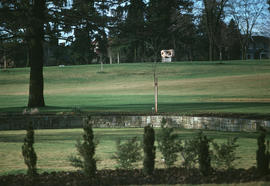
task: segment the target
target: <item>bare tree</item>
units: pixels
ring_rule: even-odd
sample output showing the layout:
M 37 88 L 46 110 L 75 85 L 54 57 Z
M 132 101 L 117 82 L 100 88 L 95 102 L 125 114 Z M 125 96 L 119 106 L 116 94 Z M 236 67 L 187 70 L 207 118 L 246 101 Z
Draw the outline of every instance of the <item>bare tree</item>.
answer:
M 241 32 L 239 35 L 241 44 L 242 56 L 242 60 L 246 59 L 247 48 L 248 46 L 249 40 L 253 33 L 255 28 L 258 23 L 258 20 L 262 17 L 263 13 L 264 8 L 265 10 L 266 4 L 266 0 L 229 0 L 229 6 L 228 10 L 230 15 L 235 21 L 238 26 Z

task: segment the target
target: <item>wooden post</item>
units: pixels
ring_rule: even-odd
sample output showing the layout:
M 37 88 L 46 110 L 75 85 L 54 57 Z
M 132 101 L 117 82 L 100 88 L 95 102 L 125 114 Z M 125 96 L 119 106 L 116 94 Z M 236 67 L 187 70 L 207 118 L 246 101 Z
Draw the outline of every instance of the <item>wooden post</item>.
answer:
M 158 78 L 156 77 L 154 77 L 154 81 L 155 91 L 155 113 L 159 112 L 158 111 Z

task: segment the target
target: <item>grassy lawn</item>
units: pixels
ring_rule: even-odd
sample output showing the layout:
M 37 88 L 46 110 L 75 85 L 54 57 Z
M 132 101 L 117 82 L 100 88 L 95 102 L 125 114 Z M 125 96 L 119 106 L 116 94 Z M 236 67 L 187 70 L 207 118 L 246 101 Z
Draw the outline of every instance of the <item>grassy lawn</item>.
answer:
M 81 137 L 82 133 L 82 129 L 57 129 L 52 130 L 35 130 L 36 137 L 35 149 L 38 157 L 38 167 L 40 172 L 47 171 L 57 171 L 64 170 L 62 171 L 75 170 L 69 163 L 68 156 L 76 154 L 75 144 L 77 139 Z M 26 131 L 0 131 L 0 175 L 12 173 L 12 174 L 25 172 L 26 170 L 21 153 L 21 148 Z M 95 137 L 99 138 L 99 143 L 96 154 L 99 160 L 98 164 L 98 169 L 114 169 L 117 163 L 111 158 L 114 152 L 116 151 L 115 142 L 117 138 L 125 139 L 137 136 L 142 140 L 143 128 L 138 128 L 134 129 L 130 128 L 124 129 L 94 129 Z M 237 150 L 237 155 L 242 158 L 235 162 L 235 168 L 249 168 L 256 165 L 256 160 L 257 140 L 256 142 L 257 133 L 239 132 L 228 132 L 206 131 L 205 132 L 210 138 L 214 138 L 218 142 L 224 142 L 229 137 L 239 137 L 238 143 L 240 146 Z M 193 138 L 198 132 L 195 130 L 191 130 L 177 129 L 177 134 L 183 139 Z M 160 153 L 158 152 L 156 160 L 156 167 L 164 168 Z M 178 165 L 181 165 L 181 157 L 179 157 Z M 137 166 L 142 168 L 142 161 Z
M 158 63 L 157 68 L 159 83 L 159 112 L 176 113 L 232 113 L 266 115 L 270 115 L 270 60 L 266 61 L 240 61 L 212 62 L 196 62 Z M 44 91 L 45 95 L 46 108 L 42 109 L 43 112 L 50 112 L 71 111 L 73 107 L 77 107 L 84 111 L 99 113 L 110 112 L 125 112 L 150 113 L 154 104 L 153 73 L 153 63 L 138 63 L 136 64 L 104 65 L 104 73 L 99 73 L 99 65 L 67 66 L 62 68 L 56 67 L 45 67 L 44 70 L 45 87 Z M 23 108 L 27 105 L 28 95 L 29 68 L 15 68 L 8 71 L 9 72 L 0 71 L 0 112 L 22 112 Z

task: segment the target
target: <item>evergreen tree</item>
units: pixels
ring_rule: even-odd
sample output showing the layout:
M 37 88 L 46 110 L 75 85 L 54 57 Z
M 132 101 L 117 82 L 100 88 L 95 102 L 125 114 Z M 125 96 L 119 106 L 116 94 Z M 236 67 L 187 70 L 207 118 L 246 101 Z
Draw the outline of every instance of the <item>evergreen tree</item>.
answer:
M 148 55 L 152 54 L 152 60 L 157 61 L 160 55 L 160 51 L 163 49 L 171 49 L 175 48 L 174 40 L 175 42 L 175 37 L 172 32 L 172 28 L 176 23 L 177 18 L 178 14 L 182 14 L 184 12 L 190 12 L 190 6 L 192 5 L 192 1 L 186 0 L 173 0 L 169 1 L 165 0 L 150 0 L 146 12 L 146 39 L 145 41 L 147 45 L 148 51 Z
M 29 55 L 30 71 L 29 96 L 28 103 L 28 107 L 44 107 L 45 105 L 44 97 L 43 92 L 44 87 L 43 76 L 44 54 L 44 48 L 43 44 L 44 40 L 45 32 L 44 28 L 52 14 L 56 13 L 55 9 L 63 6 L 65 2 L 64 0 L 59 1 L 49 0 L 36 0 L 30 1 L 25 0 L 21 1 L 1 1 L 0 12 L 1 21 L 0 26 L 1 30 L 0 34 L 0 38 L 3 40 L 17 39 L 19 41 L 23 41 L 27 43 Z
M 257 139 L 258 149 L 256 153 L 257 167 L 258 172 L 263 175 L 263 174 L 267 174 L 269 170 L 269 160 L 270 156 L 269 151 L 269 141 L 267 141 L 267 149 L 265 143 L 266 131 L 263 127 L 259 126 L 259 135 Z
M 228 43 L 228 59 L 231 60 L 236 60 L 240 59 L 241 55 L 241 43 L 240 45 L 239 35 L 241 35 L 240 31 L 239 31 L 238 27 L 233 19 L 231 19 L 229 24 L 228 27 Z
M 95 150 L 96 152 L 97 141 L 94 140 L 94 135 L 92 127 L 92 123 L 90 123 L 90 117 L 88 117 L 85 121 L 85 123 L 83 127 L 84 132 L 83 135 L 83 141 L 77 141 L 76 147 L 78 152 L 79 156 L 71 156 L 69 160 L 71 161 L 72 166 L 81 168 L 86 176 L 92 181 L 95 179 L 97 169 L 96 165 Z
M 206 137 L 208 136 L 203 135 L 203 134 L 200 130 L 200 133 L 198 135 L 198 155 L 199 169 L 201 173 L 205 176 L 209 175 L 210 174 L 212 170 L 211 163 L 211 159 L 210 152 L 209 143 L 211 140 Z
M 144 155 L 143 168 L 144 172 L 149 175 L 152 175 L 154 170 L 155 164 L 155 158 L 156 148 L 154 144 L 155 140 L 155 132 L 153 128 L 154 127 L 148 126 L 147 125 L 144 129 L 143 144 Z
M 95 1 L 93 0 L 88 1 L 82 0 L 74 0 L 72 5 L 71 12 L 72 16 L 74 17 L 70 19 L 74 28 L 74 34 L 75 40 L 72 44 L 71 49 L 72 47 L 72 55 L 73 61 L 77 64 L 90 64 L 94 56 L 94 47 L 92 43 L 93 43 L 95 32 L 98 31 L 98 25 L 100 20 L 100 15 L 95 6 Z
M 203 12 L 204 18 L 205 16 L 205 22 L 208 39 L 209 49 L 209 61 L 211 61 L 215 59 L 216 53 L 215 47 L 217 46 L 217 40 L 219 36 L 220 38 L 220 31 L 222 24 L 222 20 L 224 16 L 224 8 L 226 5 L 228 1 L 229 0 L 219 0 L 221 1 L 213 0 L 203 0 L 204 7 Z
M 34 146 L 34 132 L 33 128 L 32 123 L 30 123 L 27 129 L 27 133 L 25 138 L 24 139 L 24 143 L 22 147 L 22 154 L 24 158 L 24 161 L 28 168 L 27 173 L 28 175 L 33 177 L 34 176 L 37 174 L 36 164 L 37 162 L 37 156 L 34 149 L 33 144 Z
M 127 49 L 127 55 L 128 61 L 133 62 L 140 62 L 144 60 L 143 58 L 144 54 L 144 28 L 145 24 L 144 20 L 145 12 L 145 5 L 143 1 L 144 0 L 130 0 L 130 4 L 128 5 L 127 12 L 127 16 L 122 32 L 122 36 L 126 41 L 128 46 Z

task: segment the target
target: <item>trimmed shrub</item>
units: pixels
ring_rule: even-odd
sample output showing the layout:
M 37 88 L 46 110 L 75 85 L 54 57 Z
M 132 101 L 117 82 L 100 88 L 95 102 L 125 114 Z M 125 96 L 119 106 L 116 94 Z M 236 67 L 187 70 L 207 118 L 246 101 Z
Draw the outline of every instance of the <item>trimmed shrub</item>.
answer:
M 161 130 L 159 131 L 157 140 L 158 142 L 158 148 L 160 151 L 164 160 L 165 165 L 166 167 L 170 167 L 173 166 L 177 159 L 177 153 L 180 152 L 181 148 L 180 147 L 181 142 L 178 138 L 177 134 L 173 133 L 174 131 L 174 129 L 172 128 L 166 127 L 166 122 L 165 118 L 163 118 L 161 124 Z
M 202 175 L 206 176 L 210 174 L 212 171 L 211 163 L 211 159 L 209 147 L 209 143 L 211 140 L 206 137 L 208 136 L 204 135 L 203 134 L 201 130 L 198 135 L 198 157 L 199 169 L 202 174 Z
M 119 138 L 116 142 L 117 151 L 116 152 L 113 157 L 115 159 L 116 159 L 118 166 L 117 168 L 127 169 L 131 169 L 134 168 L 134 163 L 142 159 L 141 152 L 141 146 L 138 141 L 136 136 L 135 138 L 130 139 L 123 143 L 122 144 L 120 139 Z
M 26 137 L 24 139 L 24 143 L 22 146 L 22 154 L 24 158 L 24 161 L 28 168 L 27 173 L 28 175 L 32 177 L 36 175 L 37 175 L 37 170 L 36 166 L 37 160 L 37 156 L 34 149 L 33 144 L 34 146 L 34 130 L 31 122 L 28 126 L 27 131 Z
M 144 127 L 143 145 L 144 154 L 143 169 L 144 173 L 149 174 L 147 175 L 152 175 L 154 170 L 155 164 L 155 159 L 156 147 L 154 146 L 155 138 L 155 132 L 153 128 L 154 127 L 149 126 L 145 126 L 147 127 Z
M 84 132 L 83 137 L 83 142 L 82 142 L 79 140 L 77 141 L 76 148 L 79 154 L 79 158 L 78 156 L 72 156 L 69 158 L 71 162 L 71 165 L 75 167 L 81 168 L 86 176 L 87 176 L 91 179 L 95 178 L 96 173 L 97 169 L 96 165 L 95 150 L 97 145 L 97 141 L 94 141 L 94 136 L 91 123 L 89 123 L 90 119 L 88 118 L 85 123 L 83 128 Z
M 236 144 L 238 138 L 236 137 L 234 138 L 229 138 L 227 139 L 227 143 L 218 144 L 214 142 L 212 142 L 213 148 L 213 152 L 212 161 L 215 166 L 221 168 L 229 169 L 233 168 L 233 163 L 235 160 L 241 158 L 236 156 L 236 149 L 240 146 Z
M 269 150 L 269 141 L 267 141 L 267 148 L 266 150 L 265 140 L 266 134 L 266 130 L 262 127 L 260 125 L 258 130 L 260 134 L 259 135 L 257 139 L 258 149 L 256 153 L 256 157 L 257 167 L 258 173 L 264 175 L 268 173 L 269 169 L 269 157 L 270 159 Z

